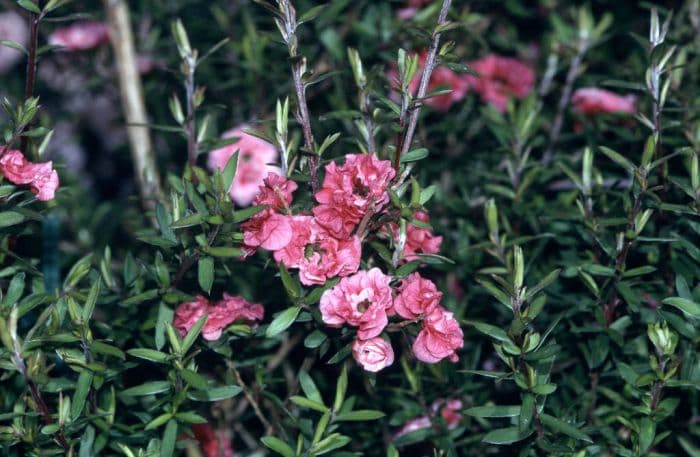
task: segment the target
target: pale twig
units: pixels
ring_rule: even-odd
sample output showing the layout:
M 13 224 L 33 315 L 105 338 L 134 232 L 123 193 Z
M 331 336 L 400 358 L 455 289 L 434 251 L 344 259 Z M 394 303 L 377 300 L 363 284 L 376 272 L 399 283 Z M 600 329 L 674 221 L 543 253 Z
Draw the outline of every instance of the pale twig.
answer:
M 409 110 L 410 112 L 407 128 L 402 138 L 400 147 L 397 151 L 394 164 L 397 171 L 401 156 L 407 153 L 410 149 L 420 113 L 420 109 L 423 104 L 422 100 L 426 95 L 432 73 L 437 65 L 437 55 L 441 34 L 442 26 L 446 24 L 447 17 L 451 4 L 451 0 L 444 0 L 437 21 L 437 26 L 432 35 L 432 41 L 427 53 L 425 61 L 418 91 L 416 95 L 417 100 Z
M 110 27 L 111 42 L 115 53 L 115 61 L 118 74 L 122 102 L 136 178 L 138 183 L 144 206 L 148 208 L 153 207 L 153 200 L 162 194 L 159 176 L 157 172 L 149 131 L 141 80 L 138 68 L 130 22 L 128 6 L 124 0 L 103 0 Z

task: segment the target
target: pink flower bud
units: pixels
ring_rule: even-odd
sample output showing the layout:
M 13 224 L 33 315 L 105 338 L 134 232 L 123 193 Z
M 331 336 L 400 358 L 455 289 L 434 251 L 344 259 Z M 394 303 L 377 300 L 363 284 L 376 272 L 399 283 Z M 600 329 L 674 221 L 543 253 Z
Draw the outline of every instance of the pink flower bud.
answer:
M 361 340 L 357 339 L 353 342 L 352 351 L 354 359 L 362 366 L 364 370 L 372 372 L 377 372 L 392 364 L 394 360 L 394 353 L 390 343 L 379 337 L 375 337 L 367 340 Z

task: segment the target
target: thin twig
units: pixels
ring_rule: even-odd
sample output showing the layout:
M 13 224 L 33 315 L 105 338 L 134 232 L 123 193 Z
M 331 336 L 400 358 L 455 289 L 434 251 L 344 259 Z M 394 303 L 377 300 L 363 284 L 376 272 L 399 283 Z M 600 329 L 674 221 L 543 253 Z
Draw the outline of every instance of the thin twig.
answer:
M 141 80 L 136 59 L 128 7 L 124 0 L 103 0 L 110 27 L 111 41 L 115 54 L 115 61 L 118 74 L 121 98 L 125 117 L 127 124 L 127 130 L 137 183 L 138 183 L 144 206 L 150 209 L 153 205 L 153 200 L 161 195 L 161 185 L 155 162 L 149 131 Z
M 237 382 L 242 389 L 245 396 L 247 400 L 252 406 L 257 417 L 264 426 L 267 432 L 273 430 L 272 424 L 267 420 L 263 414 L 257 401 L 251 393 L 249 388 L 243 379 L 240 373 L 235 366 L 233 362 L 227 361 L 228 366 L 234 374 Z
M 398 172 L 400 157 L 408 152 L 411 147 L 417 124 L 424 98 L 426 94 L 432 73 L 437 64 L 437 54 L 439 46 L 442 26 L 446 23 L 447 17 L 452 0 L 444 0 L 438 17 L 437 26 L 433 32 L 431 45 L 428 50 L 418 91 L 416 95 L 416 101 L 409 110 L 410 113 L 407 128 L 401 140 L 400 148 L 397 148 L 394 164 L 394 167 Z
M 553 157 L 553 151 L 559 139 L 563 122 L 565 111 L 569 104 L 573 87 L 581 67 L 583 59 L 589 48 L 591 43 L 586 39 L 580 39 L 577 49 L 577 52 L 572 61 L 567 74 L 564 87 L 557 107 L 557 111 L 555 117 L 549 137 L 549 144 L 542 157 L 542 162 L 543 166 L 548 166 Z
M 197 152 L 195 106 L 195 80 L 194 82 L 195 65 L 191 58 L 186 59 L 187 73 L 185 84 L 186 94 L 186 103 L 187 117 L 185 126 L 187 138 L 188 164 L 191 168 L 196 165 Z
M 28 58 L 27 62 L 24 101 L 26 102 L 33 96 L 37 64 L 37 57 L 36 52 L 38 44 L 38 35 L 39 23 L 42 18 L 42 14 L 30 13 L 30 39 L 28 51 Z M 20 142 L 20 151 L 25 155 L 29 138 L 26 136 L 22 136 Z M 34 4 L 38 4 L 38 0 L 34 0 Z

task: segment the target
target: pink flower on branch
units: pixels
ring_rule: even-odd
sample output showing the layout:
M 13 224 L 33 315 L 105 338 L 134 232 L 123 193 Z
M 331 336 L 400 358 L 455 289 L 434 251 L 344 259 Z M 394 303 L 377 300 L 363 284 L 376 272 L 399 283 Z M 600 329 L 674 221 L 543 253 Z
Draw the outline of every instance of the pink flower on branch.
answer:
M 282 215 L 269 208 L 257 214 L 241 225 L 243 232 L 245 245 L 251 248 L 261 247 L 268 250 L 276 250 L 284 248 L 292 239 L 291 216 Z
M 573 94 L 571 100 L 573 112 L 588 116 L 604 113 L 627 113 L 632 114 L 636 113 L 636 104 L 637 98 L 633 95 L 628 95 L 622 96 L 610 91 L 594 87 L 578 88 Z
M 59 185 L 59 180 L 57 172 L 52 167 L 52 162 L 34 163 L 27 161 L 23 154 L 17 150 L 7 150 L 0 159 L 0 174 L 14 184 L 29 185 L 31 192 L 35 194 L 37 199 L 41 201 L 47 201 L 54 198 L 55 192 Z M 0 147 L 0 154 L 4 149 L 6 147 Z
M 68 51 L 82 51 L 95 48 L 109 41 L 110 38 L 108 25 L 102 22 L 94 21 L 80 21 L 69 26 L 56 29 L 49 37 L 49 44 L 60 46 Z
M 393 310 L 401 317 L 405 319 L 411 320 L 428 315 L 438 308 L 442 295 L 433 282 L 420 276 L 420 273 L 413 273 L 403 280 L 398 290 L 398 295 L 394 298 Z
M 349 237 L 363 217 L 370 211 L 378 212 L 389 200 L 387 188 L 395 173 L 389 160 L 380 160 L 372 154 L 347 154 L 345 164 L 339 167 L 334 161 L 326 166 L 326 173 L 322 187 L 315 195 L 315 199 L 319 204 L 313 210 L 316 221 L 335 237 L 341 239 Z
M 370 339 L 364 340 L 357 339 L 353 342 L 352 349 L 352 353 L 355 360 L 362 366 L 364 370 L 372 372 L 377 372 L 392 364 L 394 360 L 394 353 L 390 343 L 379 337 L 375 337 Z
M 509 99 L 514 98 L 525 98 L 534 88 L 535 76 L 533 70 L 527 65 L 518 59 L 491 54 L 467 64 L 480 76 L 466 75 L 465 79 L 474 91 L 480 94 L 483 101 L 492 105 L 500 112 L 504 112 L 507 108 Z
M 415 254 L 437 254 L 440 250 L 443 238 L 442 236 L 435 236 L 428 228 L 420 227 L 410 223 L 406 223 L 406 239 L 403 250 L 403 258 L 407 261 L 419 260 L 421 258 Z M 390 223 L 388 228 L 394 239 L 398 243 L 400 233 L 398 224 L 394 223 Z M 416 211 L 413 215 L 414 219 L 421 222 L 429 223 L 429 218 L 426 212 L 420 211 Z
M 209 153 L 207 163 L 210 170 L 218 169 L 223 170 L 228 162 L 235 152 L 239 151 L 236 175 L 229 191 L 233 201 L 240 206 L 247 206 L 251 204 L 260 191 L 260 187 L 269 173 L 282 174 L 281 169 L 270 164 L 276 162 L 278 158 L 278 152 L 272 144 L 264 140 L 244 132 L 250 126 L 242 125 L 224 133 L 221 138 L 239 138 L 236 142 L 218 149 L 213 150 Z
M 456 351 L 464 346 L 463 332 L 453 314 L 441 307 L 436 307 L 423 321 L 423 328 L 419 333 L 412 347 L 414 354 L 418 360 L 427 363 L 437 363 L 446 358 L 455 363 L 458 359 Z
M 437 399 L 432 403 L 430 416 L 426 415 L 415 418 L 405 423 L 394 435 L 394 439 L 414 431 L 431 427 L 433 419 L 439 411 L 449 430 L 456 428 L 461 421 L 462 417 L 460 413 L 463 406 L 462 400 L 456 399 Z
M 345 324 L 358 327 L 357 335 L 359 339 L 366 340 L 378 336 L 386 326 L 388 322 L 387 311 L 392 305 L 392 291 L 389 285 L 391 278 L 383 273 L 377 267 L 367 271 L 361 271 L 351 276 L 342 279 L 336 286 L 324 292 L 319 303 L 323 321 L 331 327 L 339 327 Z
M 192 431 L 201 448 L 204 457 L 233 457 L 234 455 L 230 440 L 226 435 L 223 430 L 216 430 L 208 423 L 202 424 L 192 424 Z
M 219 339 L 224 329 L 236 321 L 242 321 L 251 324 L 263 319 L 265 309 L 259 304 L 253 304 L 238 296 L 234 296 L 224 293 L 223 299 L 219 303 L 213 304 L 203 296 L 197 295 L 195 301 L 183 303 L 178 306 L 174 313 L 173 326 L 182 336 L 186 335 L 202 316 L 207 315 L 206 321 L 202 329 L 201 333 L 204 338 L 211 341 Z
M 310 216 L 300 216 L 292 216 L 290 220 L 292 235 L 290 242 L 284 247 L 274 252 L 274 258 L 279 263 L 284 262 L 285 266 L 291 268 L 298 268 L 300 281 L 306 285 L 323 284 L 329 279 L 337 276 L 344 277 L 356 272 L 359 268 L 361 253 L 361 244 L 357 235 L 344 240 L 339 240 L 333 237 Z

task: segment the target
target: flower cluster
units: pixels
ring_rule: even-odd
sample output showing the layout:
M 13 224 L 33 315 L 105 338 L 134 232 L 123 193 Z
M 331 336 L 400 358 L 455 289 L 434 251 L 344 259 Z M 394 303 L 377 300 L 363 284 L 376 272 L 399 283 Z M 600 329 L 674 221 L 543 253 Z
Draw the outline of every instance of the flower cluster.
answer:
M 363 240 L 370 232 L 370 220 L 387 213 L 388 188 L 395 174 L 390 162 L 369 154 L 347 154 L 342 165 L 332 162 L 326 166 L 324 180 L 314 197 L 317 204 L 307 213 L 292 212 L 293 193 L 297 188 L 296 183 L 272 172 L 264 178 L 251 202 L 264 208 L 241 226 L 247 256 L 260 248 L 270 251 L 278 264 L 298 270 L 301 283 L 308 286 L 325 284 L 329 279 L 340 277 L 341 281 L 321 296 L 320 306 L 323 322 L 332 327 L 352 326 L 357 328 L 357 338 L 352 347 L 354 357 L 367 371 L 377 371 L 393 363 L 394 356 L 391 344 L 381 337 L 392 316 L 398 316 L 412 323 L 422 323 L 422 328 L 415 341 L 413 351 L 418 359 L 428 363 L 435 363 L 443 359 L 457 360 L 456 350 L 463 346 L 463 334 L 452 314 L 439 305 L 441 294 L 432 282 L 415 273 L 405 279 L 395 291 L 391 286 L 392 278 L 377 268 L 359 272 Z M 417 254 L 433 254 L 438 252 L 442 238 L 433 235 L 429 229 L 408 224 L 403 245 L 403 261 L 417 260 Z M 400 232 L 397 222 L 389 222 L 380 227 L 374 227 L 378 234 L 389 235 L 397 242 Z M 226 153 L 218 149 L 209 160 L 225 167 Z M 428 223 L 428 215 L 422 211 L 416 211 L 414 217 L 417 223 Z
M 589 116 L 604 113 L 625 113 L 632 114 L 636 113 L 636 97 L 633 95 L 620 96 L 610 91 L 593 87 L 584 87 L 576 90 L 573 94 L 571 100 L 573 111 L 584 116 Z
M 438 111 L 445 112 L 455 103 L 462 101 L 470 90 L 480 95 L 481 99 L 501 112 L 505 111 L 511 98 L 525 98 L 534 88 L 535 76 L 534 71 L 526 64 L 518 59 L 491 54 L 468 63 L 468 66 L 478 74 L 478 76 L 467 74 L 461 75 L 448 68 L 441 66 L 436 67 L 432 73 L 428 88 L 428 94 L 440 88 L 449 89 L 450 93 L 437 95 L 427 99 L 425 103 Z M 409 90 L 415 95 L 419 86 L 421 71 L 418 71 L 409 85 Z M 393 86 L 397 87 L 398 74 L 395 68 L 391 68 L 387 75 Z M 419 69 L 425 65 L 426 53 L 422 51 L 419 55 Z
M 239 296 L 234 296 L 224 293 L 222 300 L 214 304 L 203 296 L 198 295 L 195 301 L 183 303 L 178 306 L 174 313 L 173 326 L 183 336 L 189 331 L 202 316 L 207 315 L 207 319 L 201 331 L 203 338 L 212 341 L 220 338 L 224 329 L 236 321 L 241 321 L 249 323 L 254 323 L 262 319 L 264 315 L 264 308 L 259 304 L 252 304 Z
M 57 172 L 52 168 L 52 162 L 34 163 L 27 161 L 23 154 L 18 150 L 9 150 L 4 147 L 0 148 L 0 174 L 12 183 L 22 185 L 29 185 L 31 191 L 35 194 L 37 199 L 41 201 L 45 201 L 52 200 L 59 185 L 59 180 Z

